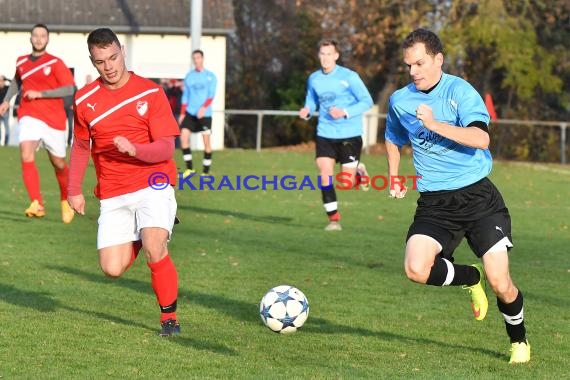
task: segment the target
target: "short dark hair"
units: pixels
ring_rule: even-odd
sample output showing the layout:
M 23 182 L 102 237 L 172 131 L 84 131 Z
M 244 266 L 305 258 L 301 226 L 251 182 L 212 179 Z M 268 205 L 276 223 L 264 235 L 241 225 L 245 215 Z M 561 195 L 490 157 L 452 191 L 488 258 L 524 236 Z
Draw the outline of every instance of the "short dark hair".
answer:
M 200 54 L 203 58 L 204 54 L 203 51 L 199 49 L 197 49 L 193 51 L 192 54 L 192 55 L 196 54 Z
M 319 41 L 318 45 L 319 51 L 322 46 L 332 46 L 334 47 L 336 52 L 339 53 L 340 53 L 339 44 L 337 40 L 330 38 L 326 38 Z
M 99 28 L 90 32 L 88 36 L 87 41 L 89 51 L 91 51 L 91 48 L 94 47 L 104 48 L 114 43 L 121 47 L 120 41 L 115 33 L 111 29 L 107 28 Z
M 45 24 L 39 23 L 37 24 L 36 24 L 32 27 L 31 32 L 33 32 L 33 30 L 37 28 L 41 28 L 45 29 L 48 35 L 49 35 L 49 29 Z
M 424 43 L 427 54 L 434 56 L 439 53 L 443 53 L 443 46 L 441 41 L 437 35 L 433 32 L 429 30 L 422 28 L 418 28 L 409 34 L 405 39 L 402 46 L 404 50 L 409 48 L 418 43 Z

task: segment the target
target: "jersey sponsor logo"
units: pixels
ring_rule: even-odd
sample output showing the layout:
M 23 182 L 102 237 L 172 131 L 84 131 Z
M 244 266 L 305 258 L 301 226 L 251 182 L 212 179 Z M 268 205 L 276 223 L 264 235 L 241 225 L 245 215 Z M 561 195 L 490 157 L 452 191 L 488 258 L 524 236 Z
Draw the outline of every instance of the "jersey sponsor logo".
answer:
M 86 104 L 87 106 L 88 107 L 92 109 L 92 111 L 95 111 L 95 107 L 97 103 L 92 104 L 88 103 Z
M 422 130 L 417 136 L 419 140 L 418 143 L 424 150 L 430 150 L 432 146 L 441 143 L 444 139 L 445 138 L 435 132 L 425 129 L 427 130 Z
M 138 101 L 136 105 L 137 112 L 138 112 L 140 116 L 143 116 L 148 110 L 148 102 L 146 101 Z
M 504 234 L 504 233 L 501 227 L 497 226 L 495 226 L 495 229 L 499 231 L 503 234 Z
M 319 103 L 321 108 L 327 110 L 327 113 L 330 107 L 333 106 L 336 98 L 336 94 L 333 92 L 323 92 L 319 97 Z
M 199 82 L 195 82 L 197 83 L 193 83 L 191 87 L 194 91 L 198 92 L 206 90 L 208 88 L 203 84 L 205 83 Z
M 345 80 L 341 80 L 340 83 L 340 84 L 346 88 L 350 87 L 349 86 L 349 83 Z

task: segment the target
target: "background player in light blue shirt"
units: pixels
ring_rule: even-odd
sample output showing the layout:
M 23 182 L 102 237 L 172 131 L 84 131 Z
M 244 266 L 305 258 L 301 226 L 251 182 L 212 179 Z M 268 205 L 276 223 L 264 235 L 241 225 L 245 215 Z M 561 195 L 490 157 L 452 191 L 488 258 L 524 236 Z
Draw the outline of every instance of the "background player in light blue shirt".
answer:
M 341 230 L 337 199 L 332 179 L 335 163 L 339 162 L 342 166 L 342 172 L 348 174 L 342 178 L 354 183 L 357 169 L 360 175 L 367 175 L 365 167 L 360 161 L 362 145 L 362 131 L 363 113 L 370 109 L 373 103 L 372 99 L 366 87 L 357 73 L 347 68 L 337 65 L 340 54 L 337 41 L 328 38 L 319 42 L 319 57 L 321 68 L 310 75 L 307 82 L 307 92 L 304 107 L 298 112 L 301 118 L 308 119 L 314 112 L 319 111 L 316 144 L 316 163 L 321 179 L 321 188 L 324 207 L 330 221 L 325 230 L 330 231 Z
M 530 347 L 526 338 L 523 309 L 523 296 L 510 278 L 508 250 L 513 247 L 510 215 L 500 193 L 487 177 L 492 168 L 488 130 L 489 116 L 482 98 L 472 86 L 461 78 L 443 73 L 442 66 L 444 62 L 443 47 L 437 35 L 425 29 L 417 29 L 406 38 L 403 45 L 404 59 L 413 82 L 397 91 L 390 97 L 385 137 L 390 176 L 397 176 L 400 159 L 400 147 L 408 142 L 412 145 L 414 165 L 420 178 L 417 183 L 420 194 L 414 220 L 407 234 L 404 267 L 407 277 L 414 282 L 436 286 L 462 286 L 469 291 L 475 320 L 483 320 L 489 308 L 485 290 L 487 280 L 497 298 L 498 309 L 503 316 L 511 345 L 510 363 L 522 363 L 530 360 Z M 453 252 L 465 236 L 470 247 L 483 264 L 461 265 L 454 263 Z M 405 189 L 396 184 L 392 194 L 400 199 L 405 193 Z
M 204 144 L 203 174 L 208 174 L 212 163 L 212 151 L 210 139 L 212 120 L 212 103 L 215 95 L 217 80 L 215 74 L 204 67 L 204 53 L 200 50 L 195 50 L 192 54 L 194 68 L 188 72 L 184 80 L 183 87 L 183 92 L 181 102 L 181 110 L 178 122 L 179 122 L 181 131 L 180 136 L 180 145 L 185 163 L 187 168 L 183 175 L 187 176 L 194 171 L 190 146 L 190 140 L 191 132 L 201 133 Z

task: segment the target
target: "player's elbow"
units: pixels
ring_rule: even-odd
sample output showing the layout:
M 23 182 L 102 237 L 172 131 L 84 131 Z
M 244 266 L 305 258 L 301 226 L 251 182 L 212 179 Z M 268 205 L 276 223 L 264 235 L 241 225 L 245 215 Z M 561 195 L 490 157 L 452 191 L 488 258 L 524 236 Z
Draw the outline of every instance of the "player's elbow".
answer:
M 481 132 L 476 140 L 477 146 L 474 147 L 485 150 L 489 148 L 490 142 L 490 137 L 488 133 L 483 131 L 481 131 Z
M 470 132 L 468 136 L 469 139 L 466 145 L 478 149 L 482 149 L 484 150 L 489 148 L 490 142 L 490 137 L 488 132 L 477 127 L 473 127 Z

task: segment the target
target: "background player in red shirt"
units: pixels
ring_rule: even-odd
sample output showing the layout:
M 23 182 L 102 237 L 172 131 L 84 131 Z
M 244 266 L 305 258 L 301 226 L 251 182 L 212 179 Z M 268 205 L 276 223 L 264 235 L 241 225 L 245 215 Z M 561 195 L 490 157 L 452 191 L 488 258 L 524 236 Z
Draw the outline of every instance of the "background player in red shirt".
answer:
M 47 149 L 50 160 L 55 170 L 56 177 L 59 185 L 62 217 L 63 223 L 70 223 L 75 215 L 67 201 L 68 166 L 65 159 L 66 153 L 66 116 L 62 97 L 73 95 L 75 89 L 73 75 L 69 69 L 62 60 L 46 52 L 46 48 L 49 41 L 49 31 L 46 25 L 38 24 L 32 27 L 30 41 L 33 49 L 31 54 L 22 56 L 17 59 L 15 76 L 5 97 L 0 105 L 0 116 L 9 110 L 9 100 L 20 91 L 22 95 L 18 111 L 20 152 L 21 156 L 23 180 L 31 202 L 25 213 L 29 217 L 45 217 L 44 203 L 40 190 L 39 174 L 35 162 L 35 153 L 41 144 Z
M 136 258 L 142 245 L 151 273 L 151 281 L 161 312 L 161 336 L 168 336 L 181 333 L 176 316 L 178 281 L 176 268 L 168 252 L 167 245 L 171 235 L 177 208 L 173 186 L 177 174 L 174 159 L 174 139 L 180 132 L 164 91 L 158 84 L 127 71 L 123 50 L 115 33 L 107 28 L 99 28 L 90 33 L 87 40 L 91 60 L 101 77 L 77 91 L 74 102 L 75 112 L 74 141 L 71 153 L 69 193 L 68 202 L 77 213 L 85 214 L 85 199 L 82 193 L 82 182 L 88 164 L 90 151 L 94 163 L 97 179 L 95 194 L 100 200 L 101 209 L 97 241 L 100 265 L 104 273 L 111 277 L 119 277 L 127 270 Z

